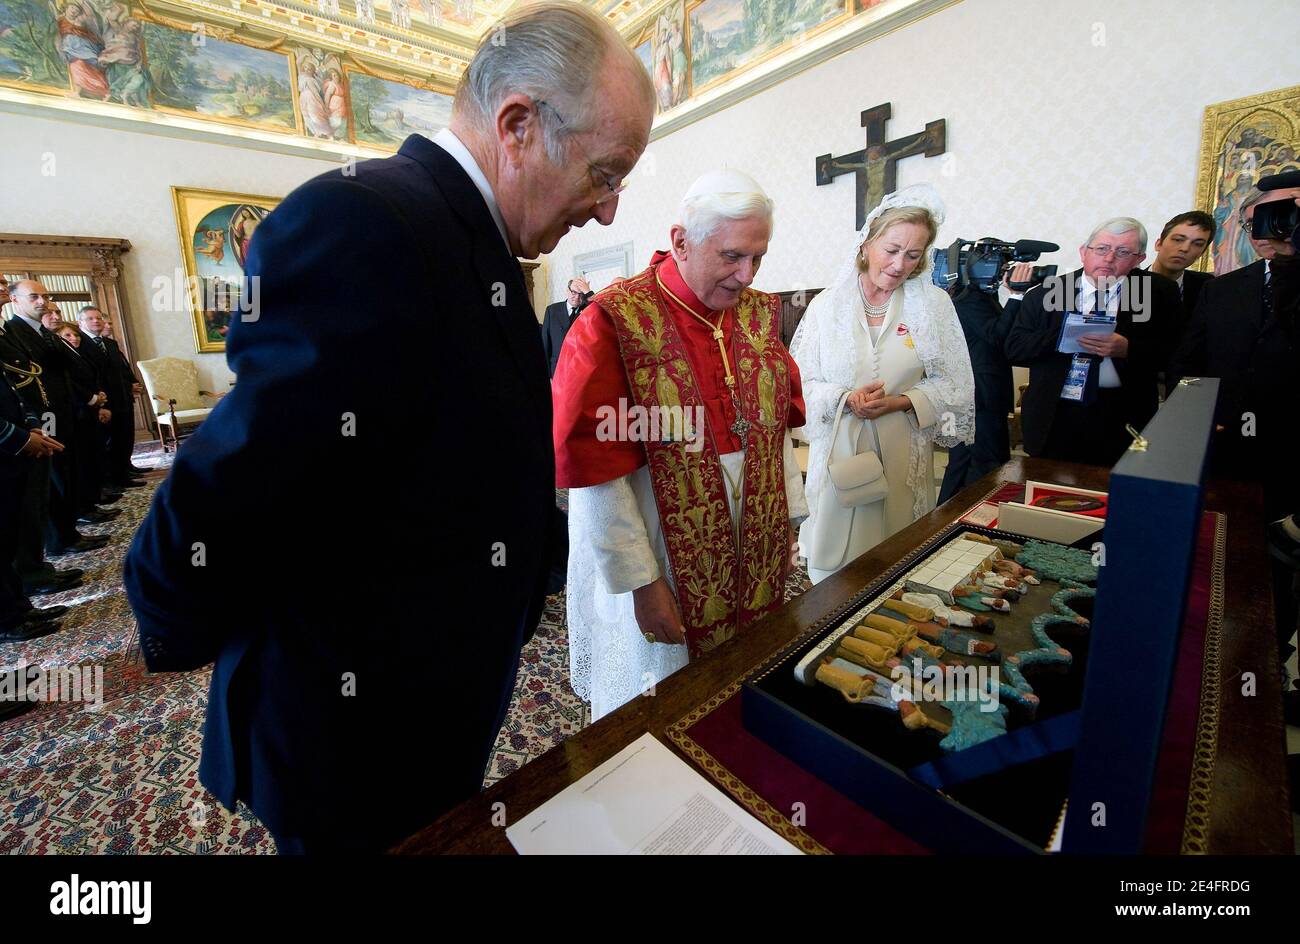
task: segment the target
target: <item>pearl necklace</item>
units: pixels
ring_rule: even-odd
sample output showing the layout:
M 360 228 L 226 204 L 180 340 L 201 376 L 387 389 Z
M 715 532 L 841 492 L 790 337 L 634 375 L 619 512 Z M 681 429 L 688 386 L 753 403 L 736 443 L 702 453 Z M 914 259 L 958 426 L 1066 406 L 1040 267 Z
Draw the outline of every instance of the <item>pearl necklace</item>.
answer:
M 890 298 L 884 304 L 879 306 L 873 305 L 868 301 L 865 291 L 859 277 L 858 284 L 860 294 L 868 321 L 882 321 L 887 314 L 892 300 L 892 292 Z

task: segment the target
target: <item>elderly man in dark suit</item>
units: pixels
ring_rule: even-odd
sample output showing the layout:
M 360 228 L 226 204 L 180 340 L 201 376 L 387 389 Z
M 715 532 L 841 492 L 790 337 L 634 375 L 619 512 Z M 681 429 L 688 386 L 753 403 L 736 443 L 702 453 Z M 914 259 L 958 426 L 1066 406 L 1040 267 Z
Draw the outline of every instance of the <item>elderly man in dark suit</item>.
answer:
M 1022 402 L 1022 427 L 1026 451 L 1032 456 L 1107 466 L 1115 464 L 1131 440 L 1125 425 L 1140 429 L 1153 417 L 1158 405 L 1157 375 L 1166 362 L 1179 315 L 1177 286 L 1161 276 L 1134 270 L 1145 256 L 1146 232 L 1140 221 L 1118 216 L 1099 225 L 1080 248 L 1082 269 L 1049 279 L 1025 294 L 1004 347 L 1011 364 L 1030 367 L 1030 382 Z M 1078 350 L 1063 337 L 1063 324 L 1083 318 L 1094 320 L 1077 341 Z
M 432 140 L 413 134 L 395 156 L 325 174 L 296 189 L 256 230 L 245 271 L 260 282 L 260 306 L 233 317 L 227 359 L 240 380 L 182 449 L 126 559 L 125 580 L 147 662 L 153 670 L 193 669 L 215 658 L 199 777 L 227 808 L 242 798 L 271 830 L 281 851 L 385 849 L 478 790 L 512 692 L 521 646 L 539 623 L 556 524 L 550 395 L 538 329 L 517 258 L 547 253 L 574 226 L 613 221 L 622 184 L 648 143 L 654 94 L 643 66 L 603 18 L 575 3 L 524 6 L 487 33 L 458 88 L 450 127 Z M 440 339 L 434 363 L 423 346 L 391 344 L 394 314 Z M 405 302 L 373 307 L 338 289 L 340 272 L 366 293 Z M 393 482 L 418 482 L 433 500 L 413 502 Z
M 591 299 L 590 286 L 586 279 L 579 277 L 569 280 L 566 287 L 566 300 L 548 305 L 545 311 L 541 331 L 544 350 L 548 363 L 549 375 L 553 377 L 565 336 L 575 320 Z
M 134 478 L 142 472 L 131 464 L 131 457 L 134 446 L 134 397 L 141 387 L 115 340 L 107 335 L 108 324 L 101 310 L 94 306 L 84 306 L 77 315 L 77 322 L 85 341 L 79 350 L 98 365 L 106 386 L 112 418 L 104 437 L 106 447 L 101 458 L 106 487 L 120 490 L 142 486 Z

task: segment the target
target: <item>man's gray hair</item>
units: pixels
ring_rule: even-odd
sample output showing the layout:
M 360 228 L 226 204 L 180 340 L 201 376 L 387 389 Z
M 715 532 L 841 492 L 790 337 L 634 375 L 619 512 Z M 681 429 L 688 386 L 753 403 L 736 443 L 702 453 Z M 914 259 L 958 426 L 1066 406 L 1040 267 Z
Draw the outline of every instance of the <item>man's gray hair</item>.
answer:
M 1115 217 L 1107 220 L 1098 225 L 1091 233 L 1085 242 L 1084 246 L 1091 246 L 1098 235 L 1104 232 L 1116 236 L 1134 231 L 1138 232 L 1139 246 L 1139 252 L 1145 253 L 1147 246 L 1148 234 L 1146 229 L 1142 223 L 1133 217 Z
M 623 56 L 647 104 L 654 101 L 653 83 L 641 62 L 605 19 L 585 6 L 569 2 L 539 2 L 518 9 L 484 34 L 476 53 L 460 79 L 453 109 L 486 132 L 498 108 L 509 95 L 520 93 L 545 104 L 538 112 L 551 112 L 542 118 L 543 138 L 549 159 L 558 164 L 565 158 L 565 139 L 571 135 L 593 129 L 599 89 L 598 77 L 612 56 Z
M 770 230 L 774 223 L 774 202 L 762 193 L 739 192 L 735 193 L 708 193 L 684 200 L 679 211 L 679 224 L 685 229 L 687 242 L 698 245 L 715 233 L 724 222 L 759 217 L 767 222 Z
M 98 306 L 92 305 L 86 305 L 80 309 L 77 315 L 77 320 L 80 322 L 85 320 L 87 312 L 94 311 L 103 316 L 103 311 Z

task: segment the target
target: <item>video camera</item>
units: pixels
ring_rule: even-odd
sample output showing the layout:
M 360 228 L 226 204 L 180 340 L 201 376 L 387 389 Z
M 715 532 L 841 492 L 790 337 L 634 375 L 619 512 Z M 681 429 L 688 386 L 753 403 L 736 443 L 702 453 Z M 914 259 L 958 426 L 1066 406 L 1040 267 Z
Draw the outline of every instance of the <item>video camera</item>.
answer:
M 1293 199 L 1256 204 L 1253 216 L 1251 236 L 1255 239 L 1289 240 L 1300 253 L 1300 208 Z M 1260 190 L 1266 192 L 1278 189 L 1288 189 L 1300 187 L 1300 171 L 1291 171 L 1262 177 L 1257 185 Z
M 989 294 L 996 293 L 1006 271 L 1016 263 L 1036 261 L 1042 253 L 1059 251 L 1060 246 L 1049 242 L 1033 240 L 1020 240 L 1010 244 L 993 237 L 986 237 L 975 241 L 969 241 L 959 238 L 945 249 L 933 249 L 933 283 L 948 292 L 955 284 L 964 291 L 972 287 Z M 1057 265 L 1034 266 L 1030 281 L 1009 283 L 1013 291 L 1022 292 L 1043 282 L 1044 278 L 1057 274 Z

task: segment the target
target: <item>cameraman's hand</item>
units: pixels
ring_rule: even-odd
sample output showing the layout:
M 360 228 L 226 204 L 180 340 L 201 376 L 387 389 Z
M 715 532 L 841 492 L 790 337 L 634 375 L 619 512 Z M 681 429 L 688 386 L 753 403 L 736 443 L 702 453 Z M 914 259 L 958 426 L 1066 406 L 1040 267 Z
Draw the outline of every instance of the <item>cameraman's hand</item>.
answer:
M 1105 357 L 1117 358 L 1123 358 L 1127 356 L 1129 344 L 1128 339 L 1122 335 L 1115 333 L 1107 335 L 1085 335 L 1079 338 L 1079 345 L 1089 353 Z
M 1003 284 L 1012 295 L 1017 296 L 1022 295 L 1025 289 L 1016 289 L 1011 287 L 1011 282 L 1025 283 L 1032 279 L 1034 264 L 1030 262 L 1021 262 L 1013 265 L 1004 276 Z

